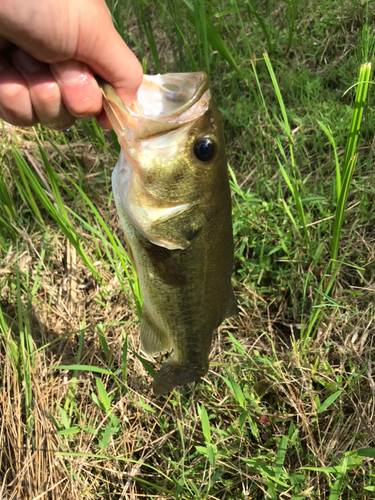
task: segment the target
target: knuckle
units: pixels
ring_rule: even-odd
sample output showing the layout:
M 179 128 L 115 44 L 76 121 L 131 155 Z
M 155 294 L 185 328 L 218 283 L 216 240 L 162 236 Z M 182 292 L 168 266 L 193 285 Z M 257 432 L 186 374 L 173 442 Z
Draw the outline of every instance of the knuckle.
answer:
M 46 83 L 36 86 L 32 91 L 32 101 L 39 106 L 46 107 L 53 107 L 58 105 L 61 101 L 61 95 L 57 83 Z
M 79 117 L 87 116 L 91 115 L 94 116 L 98 114 L 101 110 L 101 100 L 94 97 L 87 97 L 84 99 L 75 101 L 74 103 L 70 103 L 70 106 L 67 106 L 72 115 Z
M 27 96 L 28 90 L 25 86 L 17 83 L 8 83 L 6 84 L 0 85 L 0 99 L 5 105 L 8 104 L 17 103 L 24 100 Z
M 37 122 L 31 106 L 29 91 L 24 85 L 17 83 L 2 83 L 0 86 L 0 107 L 4 116 L 5 121 L 13 125 L 26 127 L 34 125 Z

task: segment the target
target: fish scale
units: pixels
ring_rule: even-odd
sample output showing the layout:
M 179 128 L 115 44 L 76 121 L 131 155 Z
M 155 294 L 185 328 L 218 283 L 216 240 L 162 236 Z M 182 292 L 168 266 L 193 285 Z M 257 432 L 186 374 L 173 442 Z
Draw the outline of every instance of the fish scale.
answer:
M 139 101 L 129 109 L 122 103 L 109 84 L 102 83 L 104 107 L 117 135 L 122 151 L 112 176 L 114 198 L 131 259 L 139 279 L 144 300 L 140 328 L 142 350 L 153 357 L 172 349 L 172 356 L 156 374 L 153 384 L 154 395 L 164 394 L 183 384 L 199 381 L 208 372 L 213 333 L 224 319 L 237 313 L 237 306 L 231 283 L 231 274 L 233 262 L 233 242 L 230 192 L 221 116 L 209 93 L 207 75 L 200 73 L 145 76 L 138 95 Z M 157 109 L 153 110 L 152 99 L 156 99 Z

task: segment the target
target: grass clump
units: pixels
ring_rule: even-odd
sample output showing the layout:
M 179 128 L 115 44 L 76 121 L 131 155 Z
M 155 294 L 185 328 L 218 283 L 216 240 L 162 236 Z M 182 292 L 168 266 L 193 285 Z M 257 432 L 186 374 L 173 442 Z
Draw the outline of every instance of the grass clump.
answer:
M 373 134 L 375 119 L 372 103 L 371 66 L 373 60 L 372 5 L 358 0 L 313 3 L 242 0 L 237 3 L 160 0 L 156 2 L 108 2 L 117 28 L 150 72 L 207 70 L 212 90 L 224 118 L 232 193 L 235 243 L 234 283 L 241 314 L 220 327 L 214 342 L 209 372 L 204 382 L 155 400 L 149 387 L 156 361 L 139 355 L 138 320 L 142 299 L 138 282 L 128 258 L 110 189 L 110 175 L 118 154 L 118 143 L 93 122 L 83 121 L 64 134 L 37 127 L 26 131 L 3 124 L 0 147 L 0 298 L 1 498 L 65 498 L 300 499 L 372 499 L 375 490 L 374 365 L 374 197 Z

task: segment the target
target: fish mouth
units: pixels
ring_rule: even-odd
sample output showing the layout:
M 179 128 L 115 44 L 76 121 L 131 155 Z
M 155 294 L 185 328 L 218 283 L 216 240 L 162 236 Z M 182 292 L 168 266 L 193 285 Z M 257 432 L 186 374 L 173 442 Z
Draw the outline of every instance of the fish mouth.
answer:
M 142 105 L 144 116 L 162 121 L 166 121 L 175 120 L 194 105 L 203 95 L 208 88 L 208 78 L 205 72 L 199 72 L 195 73 L 174 73 L 163 75 L 150 76 L 145 75 L 141 86 L 138 93 L 138 102 Z
M 204 113 L 208 106 L 210 97 L 208 86 L 208 78 L 205 72 L 198 72 L 194 73 L 174 73 L 152 76 L 144 75 L 143 80 L 138 92 L 137 98 L 130 106 L 126 106 L 118 96 L 111 85 L 103 80 L 98 79 L 103 95 L 103 106 L 120 141 L 124 145 L 128 145 L 131 140 L 145 140 L 162 135 L 195 121 Z

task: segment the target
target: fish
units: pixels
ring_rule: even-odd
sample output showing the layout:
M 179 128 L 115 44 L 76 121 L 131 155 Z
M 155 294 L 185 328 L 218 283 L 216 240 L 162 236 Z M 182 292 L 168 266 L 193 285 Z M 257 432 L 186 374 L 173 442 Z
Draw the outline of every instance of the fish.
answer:
M 178 386 L 199 381 L 208 373 L 209 359 L 214 332 L 224 320 L 238 313 L 237 303 L 231 283 L 234 249 L 231 210 L 231 197 L 221 115 L 212 98 L 206 72 L 190 73 L 171 73 L 163 75 L 144 75 L 136 100 L 128 106 L 123 103 L 109 83 L 101 81 L 104 109 L 117 135 L 121 150 L 120 156 L 112 175 L 112 188 L 117 211 L 125 237 L 128 255 L 138 276 L 143 297 L 142 313 L 140 323 L 140 339 L 143 352 L 154 357 L 172 350 L 172 356 L 155 375 L 152 387 L 156 396 L 168 393 Z

